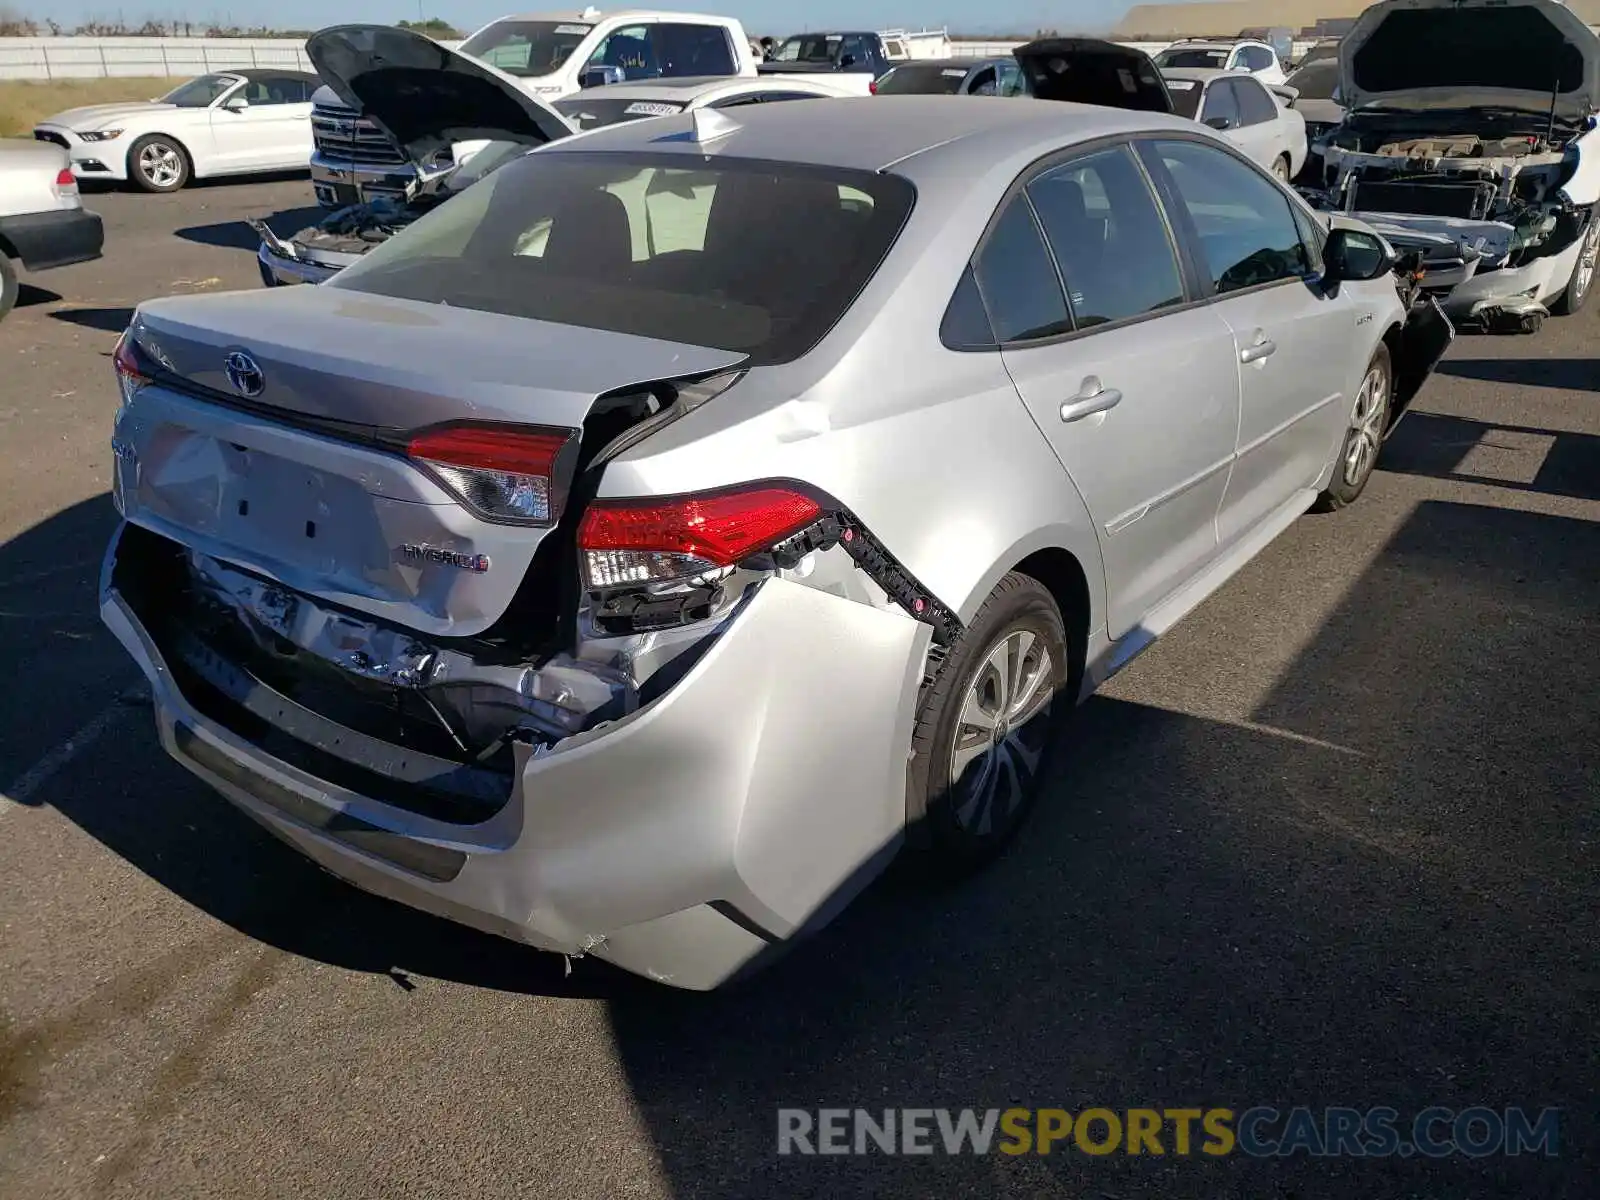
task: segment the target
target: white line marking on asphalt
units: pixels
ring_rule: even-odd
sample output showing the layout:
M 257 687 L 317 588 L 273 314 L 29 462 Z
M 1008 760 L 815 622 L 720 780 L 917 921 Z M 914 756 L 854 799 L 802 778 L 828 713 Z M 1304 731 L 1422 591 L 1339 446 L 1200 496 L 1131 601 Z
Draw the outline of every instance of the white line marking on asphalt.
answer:
M 15 808 L 24 805 L 34 793 L 102 736 L 136 704 L 148 698 L 148 690 L 141 685 L 123 693 L 64 741 L 36 762 L 0 794 L 0 818 Z

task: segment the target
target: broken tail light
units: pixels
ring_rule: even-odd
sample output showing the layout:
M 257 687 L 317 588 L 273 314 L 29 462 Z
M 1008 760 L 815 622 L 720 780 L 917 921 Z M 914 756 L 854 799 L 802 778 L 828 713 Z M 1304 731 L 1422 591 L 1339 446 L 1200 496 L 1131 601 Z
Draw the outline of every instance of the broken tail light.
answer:
M 409 438 L 405 454 L 422 467 L 472 511 L 490 520 L 533 525 L 552 525 L 558 517 L 561 498 L 558 475 L 564 450 L 573 442 L 575 430 L 526 427 L 450 426 L 421 431 Z
M 767 485 L 737 490 L 663 500 L 595 501 L 585 514 L 577 535 L 586 587 L 593 589 L 647 584 L 694 577 L 731 566 L 771 549 L 821 518 L 822 510 L 817 500 L 793 490 Z
M 151 371 L 131 336 L 126 329 L 119 338 L 113 353 L 113 363 L 123 404 L 129 404 L 139 390 L 151 382 Z

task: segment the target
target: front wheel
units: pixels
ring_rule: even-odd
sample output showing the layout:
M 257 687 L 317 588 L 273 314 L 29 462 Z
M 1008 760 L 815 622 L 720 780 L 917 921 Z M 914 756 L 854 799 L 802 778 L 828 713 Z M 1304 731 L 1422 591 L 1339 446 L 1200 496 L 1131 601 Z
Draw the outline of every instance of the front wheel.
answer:
M 128 157 L 129 180 L 142 190 L 158 193 L 174 192 L 183 188 L 189 180 L 191 172 L 188 156 L 182 146 L 174 140 L 163 135 L 153 135 L 139 138 L 130 149 Z
M 1371 477 L 1388 427 L 1393 390 L 1391 357 L 1387 346 L 1380 344 L 1369 365 L 1351 409 L 1347 428 L 1328 488 L 1322 492 L 1314 506 L 1317 511 L 1329 512 L 1344 508 L 1358 499 Z
M 1073 697 L 1063 694 L 1074 675 L 1063 618 L 1048 589 L 1031 577 L 1010 573 L 1000 583 L 950 653 L 939 676 L 921 700 L 914 737 L 907 805 L 909 844 L 935 875 L 960 876 L 990 861 L 1010 842 L 1036 799 L 1048 750 Z
M 1586 230 L 1581 239 L 1579 254 L 1566 287 L 1550 306 L 1550 311 L 1556 315 L 1571 315 L 1577 313 L 1586 302 L 1595 276 L 1597 261 L 1600 257 L 1600 211 L 1591 212 Z

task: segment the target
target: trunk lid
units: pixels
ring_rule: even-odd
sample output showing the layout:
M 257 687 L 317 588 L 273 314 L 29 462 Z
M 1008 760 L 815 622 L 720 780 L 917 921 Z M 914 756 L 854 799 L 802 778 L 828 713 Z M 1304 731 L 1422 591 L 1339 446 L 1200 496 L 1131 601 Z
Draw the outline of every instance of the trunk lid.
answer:
M 1072 102 L 1169 114 L 1175 111 L 1171 95 L 1152 59 L 1141 51 L 1095 38 L 1043 38 L 1015 48 L 1013 54 L 1029 76 L 1036 99 Z
M 321 30 L 307 40 L 306 51 L 318 73 L 342 102 L 382 128 L 413 162 L 426 162 L 455 143 L 478 140 L 509 141 L 535 146 L 569 136 L 575 130 L 554 110 L 526 91 L 514 77 L 488 64 L 459 54 L 421 34 L 387 25 L 344 25 Z
M 314 596 L 433 636 L 469 636 L 483 632 L 505 613 L 551 528 L 488 520 L 459 497 L 443 474 L 404 456 L 405 435 L 422 428 L 463 420 L 542 427 L 577 437 L 597 397 L 664 379 L 721 371 L 742 361 L 742 354 L 449 307 L 304 287 L 157 300 L 140 307 L 133 326 L 134 341 L 175 383 L 145 385 L 119 413 L 114 441 L 117 505 L 128 519 L 197 550 Z M 551 507 L 559 512 L 571 469 L 569 458 L 549 481 Z
M 1410 109 L 1499 106 L 1555 115 L 1576 122 L 1593 113 L 1600 95 L 1600 42 L 1577 14 L 1555 0 L 1385 0 L 1367 9 L 1339 45 L 1341 101 L 1352 110 L 1374 105 Z

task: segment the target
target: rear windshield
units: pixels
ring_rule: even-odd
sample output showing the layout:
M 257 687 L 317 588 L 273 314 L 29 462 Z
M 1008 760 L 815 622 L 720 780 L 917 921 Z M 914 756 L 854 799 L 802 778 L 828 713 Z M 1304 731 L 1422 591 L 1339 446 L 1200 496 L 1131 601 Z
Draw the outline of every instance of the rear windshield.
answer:
M 1290 73 L 1286 80 L 1286 85 L 1297 89 L 1300 98 L 1311 100 L 1330 100 L 1340 78 L 1337 59 L 1324 59 L 1311 64 L 1302 66 Z
M 786 361 L 808 352 L 848 309 L 890 249 L 914 204 L 914 188 L 899 176 L 754 160 L 690 160 L 681 156 L 594 152 L 536 153 L 511 162 L 378 246 L 324 285 L 370 294 L 441 304 L 746 353 L 753 365 Z
M 1222 48 L 1209 49 L 1167 50 L 1157 56 L 1156 63 L 1160 68 L 1202 69 L 1223 67 L 1230 53 L 1230 49 Z
M 919 64 L 908 64 L 894 67 L 877 83 L 877 95 L 906 94 L 957 94 L 968 73 L 966 68 Z
M 1172 100 L 1174 113 L 1192 119 L 1197 117 L 1200 100 L 1203 94 L 1203 85 L 1194 79 L 1180 79 L 1166 78 L 1165 83 Z
M 582 94 L 571 98 L 556 101 L 554 106 L 564 117 L 581 131 L 618 123 L 656 116 L 669 115 L 682 111 L 686 106 L 684 102 L 612 98 Z

